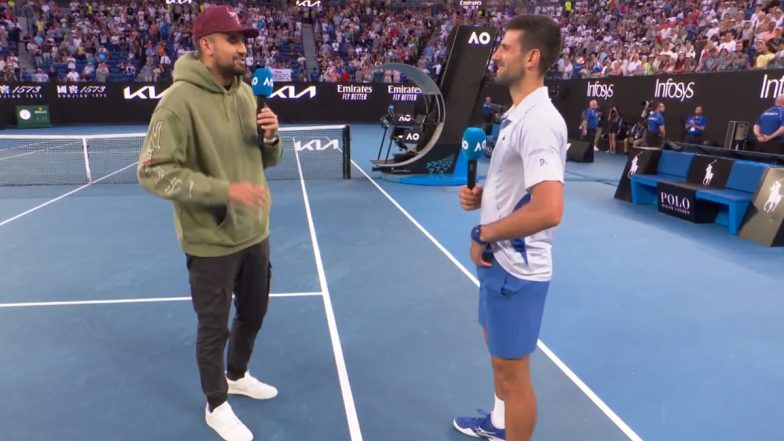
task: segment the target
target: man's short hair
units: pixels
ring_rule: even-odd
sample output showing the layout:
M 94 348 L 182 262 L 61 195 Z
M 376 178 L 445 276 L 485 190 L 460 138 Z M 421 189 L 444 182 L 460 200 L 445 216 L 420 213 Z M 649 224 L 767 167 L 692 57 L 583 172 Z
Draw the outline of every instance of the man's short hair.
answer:
M 199 43 L 201 38 L 206 38 L 213 42 L 214 42 L 212 35 L 208 35 L 194 40 L 194 44 L 195 50 L 194 54 L 197 59 L 201 59 L 204 55 L 201 48 Z
M 195 47 L 194 56 L 198 59 L 204 58 L 203 57 L 203 55 L 201 47 L 198 39 L 194 39 L 194 49 Z
M 543 75 L 556 61 L 561 50 L 562 44 L 560 28 L 552 18 L 541 15 L 518 15 L 508 21 L 505 28 L 507 31 L 512 30 L 522 31 L 520 41 L 522 50 L 525 51 L 535 49 L 539 50 L 540 54 L 539 73 Z

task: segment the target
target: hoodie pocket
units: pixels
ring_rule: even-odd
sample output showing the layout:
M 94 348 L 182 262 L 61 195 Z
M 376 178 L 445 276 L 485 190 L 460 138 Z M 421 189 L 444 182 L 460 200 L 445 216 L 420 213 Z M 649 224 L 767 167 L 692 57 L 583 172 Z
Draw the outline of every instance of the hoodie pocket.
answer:
M 228 211 L 226 207 L 213 207 L 207 208 L 184 205 L 178 205 L 176 208 L 176 215 L 179 222 L 183 240 L 190 244 L 217 244 L 223 241 L 220 234 L 221 226 L 227 222 L 228 218 Z
M 261 217 L 260 209 L 255 209 L 243 206 L 244 205 L 230 203 L 226 212 L 226 217 L 218 226 L 218 228 L 231 244 L 235 244 L 244 242 L 250 239 L 250 238 L 258 228 L 260 215 Z

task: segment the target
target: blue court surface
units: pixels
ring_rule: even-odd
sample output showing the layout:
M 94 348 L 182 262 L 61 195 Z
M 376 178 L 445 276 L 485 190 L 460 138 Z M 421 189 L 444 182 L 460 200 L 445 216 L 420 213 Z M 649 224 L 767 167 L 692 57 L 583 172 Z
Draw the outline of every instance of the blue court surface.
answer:
M 273 197 L 271 236 L 274 296 L 251 363 L 251 373 L 281 390 L 277 399 L 263 402 L 232 396 L 229 402 L 259 440 L 468 440 L 450 427 L 452 418 L 492 407 L 493 391 L 488 357 L 477 321 L 477 284 L 468 256 L 469 230 L 479 216 L 459 209 L 455 187 L 416 187 L 380 180 L 369 171 L 383 130 L 373 126 L 352 125 L 353 168 L 352 180 L 289 180 L 269 182 Z M 625 158 L 598 153 L 595 164 L 568 164 L 565 215 L 554 246 L 555 274 L 548 297 L 539 349 L 533 356 L 533 375 L 540 408 L 535 440 L 659 440 L 663 441 L 784 440 L 784 343 L 784 250 L 768 248 L 728 235 L 722 226 L 693 224 L 612 198 Z M 218 440 L 204 422 L 202 397 L 195 360 L 195 315 L 190 302 L 185 259 L 176 242 L 170 204 L 144 192 L 138 185 L 101 184 L 86 186 L 0 187 L 0 348 L 0 439 L 9 441 Z M 140 132 L 145 126 L 5 131 L 28 134 Z

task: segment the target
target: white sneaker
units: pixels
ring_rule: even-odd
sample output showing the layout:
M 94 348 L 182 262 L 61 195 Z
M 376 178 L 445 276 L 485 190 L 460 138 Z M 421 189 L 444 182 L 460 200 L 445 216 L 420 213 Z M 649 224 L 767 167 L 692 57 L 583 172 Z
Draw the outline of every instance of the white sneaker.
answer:
M 228 388 L 228 393 L 243 395 L 256 399 L 262 400 L 271 399 L 277 396 L 278 392 L 276 388 L 260 381 L 248 373 L 247 371 L 242 379 L 234 381 L 227 378 Z
M 228 401 L 217 407 L 210 413 L 208 405 L 205 409 L 205 418 L 208 425 L 214 430 L 226 441 L 253 441 L 253 436 L 250 430 L 237 418 Z

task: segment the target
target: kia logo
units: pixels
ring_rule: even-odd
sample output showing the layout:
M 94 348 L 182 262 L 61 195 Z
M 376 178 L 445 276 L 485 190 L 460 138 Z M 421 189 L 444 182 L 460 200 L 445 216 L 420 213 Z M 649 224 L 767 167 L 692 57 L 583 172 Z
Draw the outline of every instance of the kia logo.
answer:
M 132 92 L 130 87 L 125 87 L 123 91 L 124 93 L 124 97 L 126 100 L 133 99 L 158 99 L 162 97 L 165 92 L 165 90 L 159 93 L 156 93 L 156 86 L 144 86 Z
M 274 92 L 269 98 L 294 99 L 298 99 L 302 97 L 306 96 L 310 99 L 314 99 L 317 93 L 316 86 L 310 86 L 299 92 L 298 93 L 294 85 L 287 85 L 289 86 L 284 86 Z

